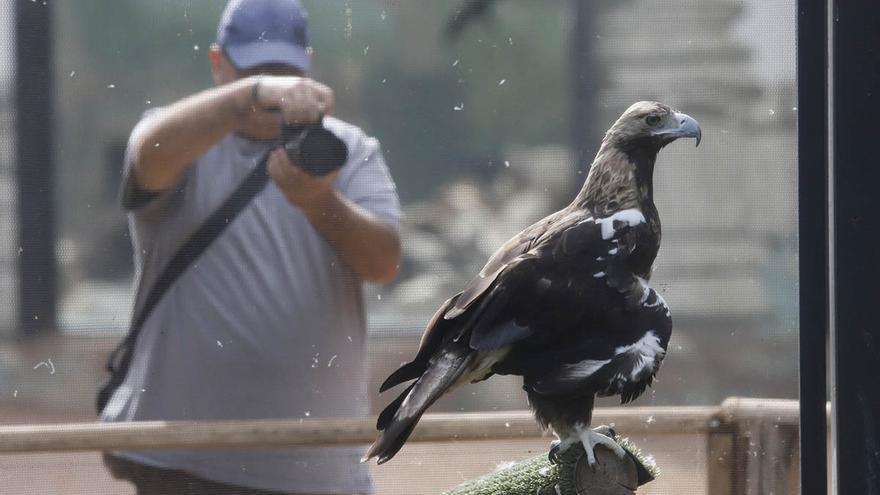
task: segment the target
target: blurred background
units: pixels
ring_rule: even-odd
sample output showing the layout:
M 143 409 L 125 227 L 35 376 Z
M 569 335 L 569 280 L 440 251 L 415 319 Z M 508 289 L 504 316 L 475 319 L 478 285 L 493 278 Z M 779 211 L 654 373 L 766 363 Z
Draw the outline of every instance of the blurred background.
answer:
M 696 150 L 687 142 L 674 143 L 660 154 L 655 174 L 656 199 L 665 234 L 652 282 L 671 306 L 676 329 L 658 382 L 636 405 L 717 404 L 727 396 L 797 398 L 797 221 L 795 11 L 794 0 L 551 0 L 547 1 L 303 0 L 310 14 L 315 77 L 336 89 L 338 115 L 379 138 L 406 211 L 402 229 L 405 262 L 395 283 L 367 287 L 372 391 L 389 371 L 412 355 L 423 327 L 438 305 L 468 281 L 503 241 L 534 221 L 567 204 L 578 189 L 606 128 L 634 101 L 656 98 L 696 117 L 703 127 L 703 143 Z M 57 270 L 54 324 L 24 332 L 19 288 L 21 255 L 17 169 L 28 165 L 15 160 L 15 1 L 0 1 L 0 210 L 0 385 L 0 419 L 8 423 L 93 419 L 93 396 L 107 353 L 122 337 L 130 316 L 132 264 L 125 217 L 116 202 L 124 144 L 141 113 L 211 85 L 207 52 L 224 2 L 141 0 L 52 3 L 51 24 L 30 28 L 50 31 L 52 46 L 53 161 L 54 249 Z M 464 411 L 518 409 L 527 407 L 516 379 L 497 378 L 444 399 L 433 410 Z M 375 398 L 376 409 L 389 398 Z

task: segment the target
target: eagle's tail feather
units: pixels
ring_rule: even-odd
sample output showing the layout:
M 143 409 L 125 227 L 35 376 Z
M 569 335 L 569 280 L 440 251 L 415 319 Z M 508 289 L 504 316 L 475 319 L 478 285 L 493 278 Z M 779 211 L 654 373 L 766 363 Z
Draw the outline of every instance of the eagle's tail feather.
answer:
M 425 410 L 431 405 L 456 382 L 469 367 L 476 354 L 466 344 L 451 342 L 435 355 L 423 374 L 381 413 L 377 426 L 381 429 L 379 436 L 363 458 L 364 461 L 376 457 L 379 464 L 388 461 L 398 452 L 409 437 Z
M 408 396 L 410 391 L 415 387 L 416 383 L 412 383 L 393 401 L 384 408 L 377 418 L 377 423 L 376 428 L 381 431 L 386 430 L 391 423 L 400 407 L 404 399 Z
M 425 364 L 414 361 L 405 364 L 388 376 L 381 386 L 379 392 L 381 393 L 397 385 L 413 379 L 418 378 L 425 370 Z
M 394 421 L 390 424 L 387 429 L 381 432 L 378 438 L 370 448 L 362 460 L 363 462 L 375 457 L 377 458 L 377 463 L 382 464 L 392 458 L 402 447 L 412 432 L 421 416 Z

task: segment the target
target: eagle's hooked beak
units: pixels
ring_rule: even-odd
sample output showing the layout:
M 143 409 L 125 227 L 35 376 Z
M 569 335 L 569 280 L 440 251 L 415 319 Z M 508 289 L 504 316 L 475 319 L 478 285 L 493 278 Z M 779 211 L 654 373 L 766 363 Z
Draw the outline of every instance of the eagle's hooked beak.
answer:
M 667 125 L 654 131 L 654 135 L 663 135 L 675 139 L 685 137 L 691 137 L 696 139 L 696 146 L 699 146 L 701 139 L 701 129 L 698 122 L 691 117 L 683 113 L 675 112 L 667 121 Z

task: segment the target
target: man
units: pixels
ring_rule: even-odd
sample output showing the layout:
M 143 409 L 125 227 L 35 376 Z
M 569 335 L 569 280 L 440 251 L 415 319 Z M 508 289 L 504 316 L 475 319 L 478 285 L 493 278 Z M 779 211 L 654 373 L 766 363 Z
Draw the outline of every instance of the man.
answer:
M 312 176 L 290 160 L 277 143 L 280 123 L 315 123 L 334 112 L 333 90 L 305 76 L 311 64 L 306 32 L 306 15 L 298 0 L 234 0 L 226 6 L 209 56 L 216 86 L 149 113 L 132 131 L 127 151 L 122 200 L 129 213 L 138 277 L 137 308 L 144 303 L 145 293 L 180 246 L 232 192 L 268 150 L 269 183 L 191 266 L 173 283 L 142 326 L 124 383 L 114 392 L 100 416 L 102 421 L 254 419 L 365 415 L 368 411 L 364 366 L 365 321 L 361 289 L 361 280 L 383 282 L 395 277 L 400 259 L 398 198 L 377 142 L 354 126 L 328 116 L 322 123 L 346 144 L 349 158 L 340 170 L 325 176 Z M 135 483 L 139 494 L 343 494 L 371 492 L 367 468 L 357 462 L 363 450 L 344 447 L 240 450 L 115 452 L 105 457 L 114 475 Z

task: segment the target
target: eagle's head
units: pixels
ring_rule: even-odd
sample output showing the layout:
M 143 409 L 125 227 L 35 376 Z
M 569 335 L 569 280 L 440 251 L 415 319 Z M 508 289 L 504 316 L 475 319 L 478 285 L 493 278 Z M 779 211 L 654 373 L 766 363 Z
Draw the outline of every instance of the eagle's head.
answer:
M 674 109 L 663 103 L 647 101 L 640 101 L 630 106 L 613 125 L 606 134 L 606 139 L 621 149 L 645 148 L 658 150 L 678 138 L 687 137 L 695 138 L 698 146 L 701 139 L 701 130 L 697 121 L 691 117 Z
M 660 149 L 679 138 L 694 137 L 698 146 L 701 138 L 701 129 L 696 120 L 660 102 L 642 101 L 631 105 L 618 119 L 606 133 L 583 187 L 573 203 L 579 207 L 585 207 L 602 217 L 621 209 L 638 207 L 653 195 L 653 174 L 656 158 Z

